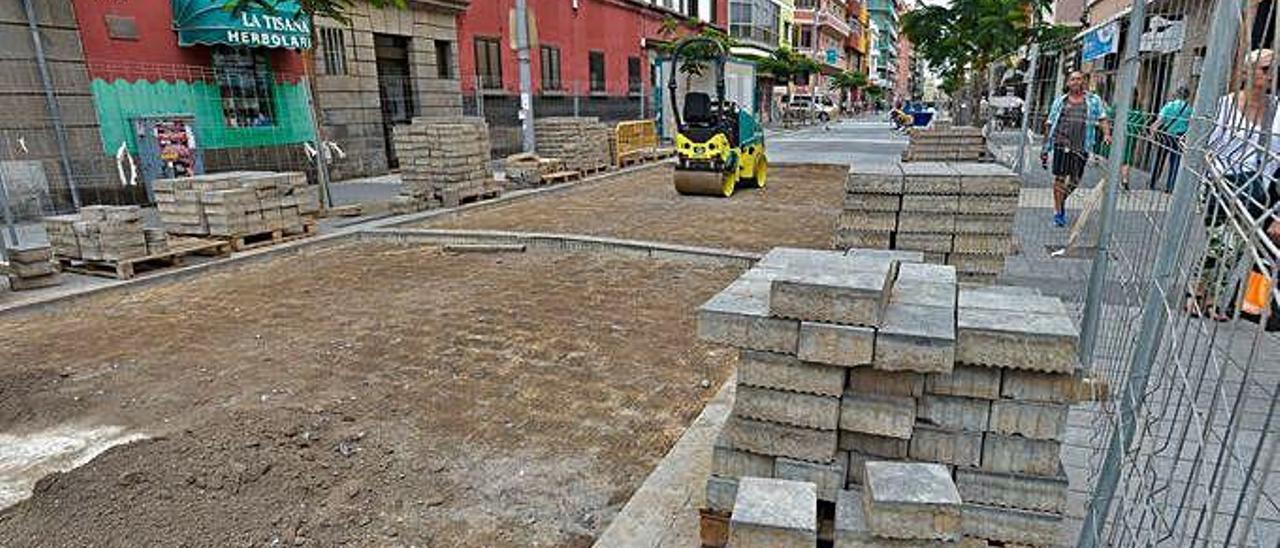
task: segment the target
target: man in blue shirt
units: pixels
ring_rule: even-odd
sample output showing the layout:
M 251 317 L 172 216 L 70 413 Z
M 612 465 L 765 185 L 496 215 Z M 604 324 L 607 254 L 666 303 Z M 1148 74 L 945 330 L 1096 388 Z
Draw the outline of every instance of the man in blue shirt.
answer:
M 1155 190 L 1157 181 L 1167 158 L 1169 167 L 1165 189 L 1166 194 L 1172 191 L 1180 164 L 1182 152 L 1182 140 L 1189 127 L 1189 121 L 1194 109 L 1189 102 L 1190 91 L 1186 86 L 1182 86 L 1174 93 L 1174 98 L 1161 107 L 1157 120 L 1152 127 L 1153 140 L 1159 145 L 1151 174 L 1150 189 Z
M 1066 226 L 1065 201 L 1078 186 L 1082 177 L 1091 151 L 1095 149 L 1098 130 L 1102 132 L 1102 141 L 1109 145 L 1112 140 L 1104 102 L 1098 95 L 1086 90 L 1087 79 L 1082 71 L 1074 70 L 1069 75 L 1067 81 L 1067 93 L 1056 98 L 1051 107 L 1046 123 L 1046 137 L 1042 157 L 1046 160 L 1052 154 L 1053 191 L 1055 213 L 1053 219 L 1055 226 Z

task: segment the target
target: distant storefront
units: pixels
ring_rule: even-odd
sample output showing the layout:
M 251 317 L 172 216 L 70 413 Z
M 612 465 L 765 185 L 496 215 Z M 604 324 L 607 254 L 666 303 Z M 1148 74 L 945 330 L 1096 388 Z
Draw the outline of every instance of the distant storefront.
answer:
M 301 144 L 314 138 L 314 126 L 309 105 L 301 51 L 311 47 L 311 21 L 301 13 L 296 0 L 279 0 L 270 11 L 254 7 L 235 14 L 223 9 L 224 0 L 132 0 L 126 3 L 95 0 L 73 0 L 87 63 L 94 106 L 98 114 L 104 152 L 114 154 L 121 145 L 138 156 L 148 178 L 158 174 L 178 174 L 189 171 L 247 168 L 274 169 L 306 167 L 306 157 Z

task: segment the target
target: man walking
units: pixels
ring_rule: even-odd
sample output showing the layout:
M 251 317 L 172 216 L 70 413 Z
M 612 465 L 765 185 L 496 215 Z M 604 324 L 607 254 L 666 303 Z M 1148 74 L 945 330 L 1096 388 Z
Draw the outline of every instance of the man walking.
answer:
M 1046 123 L 1047 128 L 1042 160 L 1046 161 L 1052 156 L 1054 211 L 1053 225 L 1061 227 L 1066 225 L 1065 202 L 1078 186 L 1083 175 L 1090 153 L 1095 147 L 1099 129 L 1105 144 L 1111 144 L 1111 134 L 1104 103 L 1100 97 L 1086 89 L 1086 77 L 1080 70 L 1073 70 L 1067 78 L 1067 93 L 1056 98 L 1051 107 Z

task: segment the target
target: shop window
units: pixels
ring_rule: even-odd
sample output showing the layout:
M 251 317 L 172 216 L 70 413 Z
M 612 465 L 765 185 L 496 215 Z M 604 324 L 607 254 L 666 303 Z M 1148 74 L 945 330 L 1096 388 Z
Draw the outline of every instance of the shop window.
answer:
M 643 86 L 641 67 L 641 59 L 637 57 L 628 57 L 628 89 L 629 93 L 641 93 Z
M 559 48 L 552 46 L 540 46 L 540 63 L 541 89 L 544 91 L 553 91 L 562 89 L 561 71 L 561 60 Z
M 453 46 L 452 42 L 447 40 L 435 40 L 434 43 L 437 72 L 437 78 L 445 80 L 449 80 L 454 78 L 452 65 L 453 51 L 452 53 Z
M 321 41 L 325 74 L 330 75 L 347 75 L 345 40 L 344 30 L 339 28 L 332 28 L 320 27 L 319 32 Z
M 589 54 L 589 68 L 590 92 L 602 92 L 606 91 L 605 75 L 605 54 L 601 51 L 591 51 Z
M 272 93 L 273 79 L 266 50 L 259 49 L 218 46 L 212 51 L 212 62 L 221 97 L 223 114 L 228 127 L 263 127 L 276 125 Z
M 502 78 L 501 55 L 500 57 L 501 46 L 499 40 L 495 38 L 479 38 L 475 39 L 475 53 L 477 77 L 479 87 L 483 89 L 499 89 L 503 87 Z

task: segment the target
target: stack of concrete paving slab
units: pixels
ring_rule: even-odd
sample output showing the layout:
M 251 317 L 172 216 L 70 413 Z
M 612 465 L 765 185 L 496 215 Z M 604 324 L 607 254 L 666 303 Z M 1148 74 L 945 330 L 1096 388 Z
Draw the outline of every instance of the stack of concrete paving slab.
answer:
M 484 119 L 475 117 L 417 117 L 409 125 L 396 126 L 394 139 L 404 187 L 400 200 L 408 203 L 408 208 L 417 210 L 442 207 L 453 207 L 467 201 L 498 193 L 501 189 L 499 183 L 495 181 L 489 166 L 491 150 L 488 126 Z
M 860 489 L 841 490 L 837 501 L 833 543 L 835 547 L 917 547 L 954 545 L 962 536 L 962 499 L 946 466 L 932 463 L 908 463 L 875 461 L 866 464 L 867 484 Z
M 62 282 L 58 263 L 54 259 L 54 249 L 48 245 L 26 245 L 6 249 L 7 264 L 5 271 L 8 278 L 9 288 L 14 291 L 30 290 L 58 285 Z
M 147 256 L 147 243 L 144 231 L 141 210 L 138 206 L 84 206 L 78 214 L 47 217 L 43 219 L 44 227 L 57 256 L 61 258 L 92 261 L 118 261 Z
M 583 172 L 590 172 L 605 168 L 611 164 L 610 143 L 611 128 L 594 117 L 548 117 L 535 120 L 535 136 L 538 152 L 545 156 L 559 158 L 564 164 L 565 169 Z
M 564 163 L 557 158 L 544 158 L 532 153 L 521 153 L 509 156 L 504 161 L 504 168 L 507 186 L 513 188 L 524 188 L 543 185 L 543 177 L 564 170 Z
M 908 148 L 903 154 L 903 161 L 990 161 L 991 155 L 988 150 L 985 137 L 980 128 L 969 126 L 955 126 L 943 127 L 939 126 L 931 128 L 918 128 L 911 130 L 909 136 L 910 140 Z
M 300 172 L 233 171 L 178 178 L 155 180 L 153 188 L 161 221 L 167 233 L 194 236 L 234 237 L 280 231 L 292 233 L 302 232 L 303 215 L 313 213 L 319 209 L 318 187 L 308 186 L 305 174 Z
M 992 283 L 1003 268 L 1005 256 L 1013 249 L 1013 221 L 1017 206 L 1020 181 L 1012 171 L 993 163 L 920 162 L 901 163 L 858 164 L 851 168 L 847 179 L 844 209 L 837 221 L 834 242 L 837 249 L 858 247 L 922 251 L 929 262 L 955 265 L 964 281 Z
M 855 249 L 845 253 L 777 248 L 699 310 L 699 337 L 741 348 L 735 405 L 713 450 L 712 474 L 706 486 L 709 509 L 730 512 L 742 477 L 769 477 L 814 483 L 818 501 L 836 502 L 842 489 L 868 485 L 868 462 L 891 460 L 927 462 L 945 466 L 961 495 L 959 533 L 977 540 L 1040 546 L 1057 542 L 1068 485 L 1059 459 L 1068 407 L 1080 393 L 1076 374 L 1076 330 L 1061 302 L 1026 289 L 1002 287 L 960 288 L 954 266 L 922 263 L 921 253 Z

